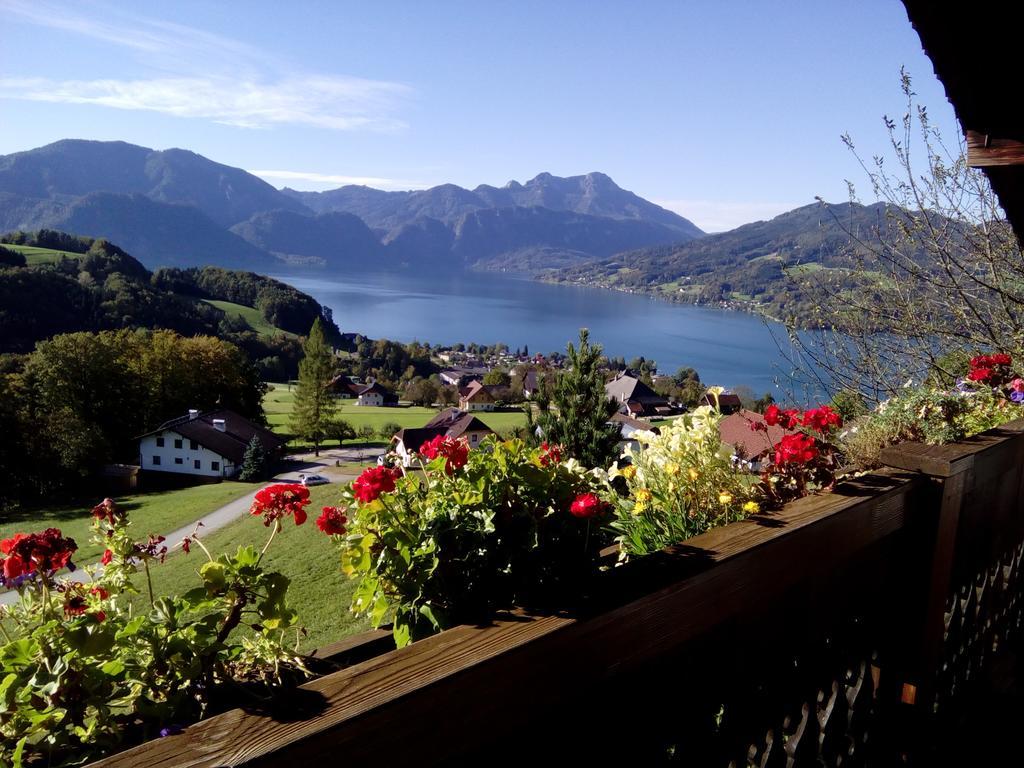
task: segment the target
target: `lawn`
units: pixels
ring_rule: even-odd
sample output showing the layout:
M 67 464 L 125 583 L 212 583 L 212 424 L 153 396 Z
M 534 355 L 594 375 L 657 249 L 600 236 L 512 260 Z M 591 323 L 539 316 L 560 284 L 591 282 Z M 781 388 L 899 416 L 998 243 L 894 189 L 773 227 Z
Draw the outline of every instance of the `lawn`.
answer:
M 258 485 L 230 481 L 217 484 L 205 485 L 176 490 L 135 494 L 116 498 L 117 503 L 128 512 L 133 522 L 133 532 L 137 538 L 145 538 L 149 533 L 165 534 L 209 513 L 225 504 L 254 490 Z M 79 548 L 75 561 L 81 564 L 96 560 L 104 549 L 91 543 L 90 510 L 98 498 L 75 505 L 29 510 L 6 514 L 0 521 L 0 538 L 7 538 L 17 532 L 39 531 L 49 527 L 56 527 L 75 540 Z
M 422 427 L 438 413 L 437 409 L 414 406 L 374 407 L 356 405 L 354 400 L 338 400 L 337 417 L 350 423 L 356 430 L 368 425 L 377 432 L 389 421 L 402 427 Z M 281 434 L 289 433 L 289 419 L 294 401 L 294 385 L 290 390 L 287 384 L 272 384 L 262 403 L 271 427 Z M 526 426 L 525 415 L 518 409 L 502 412 L 483 412 L 475 414 L 490 428 L 502 435 L 517 426 Z M 360 445 L 363 441 L 356 439 L 345 443 L 351 445 Z
M 256 308 L 221 300 L 202 300 L 219 309 L 228 315 L 242 318 L 250 328 L 257 333 L 264 336 L 274 336 L 280 334 L 294 337 L 296 335 L 282 330 L 269 323 Z
M 270 569 L 280 571 L 290 579 L 289 605 L 298 611 L 301 623 L 308 631 L 301 644 L 303 650 L 311 650 L 343 637 L 369 628 L 367 621 L 353 616 L 348 609 L 356 582 L 348 579 L 341 573 L 338 552 L 329 539 L 316 528 L 315 521 L 322 507 L 337 503 L 341 485 L 333 484 L 310 488 L 309 520 L 297 528 L 288 517 L 281 532 L 276 536 L 263 563 Z M 199 585 L 198 570 L 207 559 L 201 548 L 195 546 L 188 555 L 178 550 L 152 570 L 154 594 L 180 594 Z M 234 552 L 238 546 L 252 545 L 262 549 L 270 532 L 256 519 L 246 516 L 205 537 L 202 541 L 214 556 L 223 551 Z M 142 593 L 133 600 L 137 610 L 148 608 L 148 596 Z M 136 585 L 145 593 L 144 578 L 136 577 Z
M 4 248 L 21 253 L 25 256 L 28 265 L 33 265 L 51 263 L 56 263 L 63 257 L 75 259 L 81 258 L 82 254 L 62 251 L 39 247 L 9 244 L 3 244 Z

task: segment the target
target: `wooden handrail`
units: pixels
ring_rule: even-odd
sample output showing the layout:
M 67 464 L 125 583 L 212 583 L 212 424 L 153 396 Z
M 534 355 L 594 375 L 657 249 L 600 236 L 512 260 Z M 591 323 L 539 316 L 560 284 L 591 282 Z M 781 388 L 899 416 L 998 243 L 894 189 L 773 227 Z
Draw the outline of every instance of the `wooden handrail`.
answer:
M 840 563 L 905 527 L 913 505 L 907 501 L 919 483 L 904 473 L 889 470 L 843 484 L 836 493 L 800 499 L 780 511 L 710 531 L 662 553 L 639 559 L 605 573 L 596 598 L 573 616 L 508 614 L 483 627 L 461 626 L 317 679 L 282 697 L 277 714 L 233 710 L 194 725 L 181 734 L 149 742 L 97 763 L 103 766 L 246 766 L 290 764 L 306 760 L 386 759 L 393 763 L 435 764 L 493 739 L 499 729 L 512 729 L 527 717 L 533 702 L 619 673 L 660 657 L 696 637 L 779 596 L 804 580 L 824 578 Z

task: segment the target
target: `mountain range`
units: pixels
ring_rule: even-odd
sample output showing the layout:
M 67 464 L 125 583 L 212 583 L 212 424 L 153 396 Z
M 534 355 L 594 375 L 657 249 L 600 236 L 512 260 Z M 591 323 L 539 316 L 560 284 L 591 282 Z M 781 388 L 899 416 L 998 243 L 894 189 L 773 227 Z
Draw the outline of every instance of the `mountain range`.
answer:
M 815 306 L 814 285 L 822 279 L 845 279 L 854 274 L 871 276 L 860 269 L 859 256 L 865 254 L 856 243 L 878 242 L 879 233 L 893 227 L 892 215 L 900 212 L 881 203 L 866 206 L 856 203 L 829 204 L 817 202 L 794 209 L 769 220 L 750 223 L 727 232 L 712 234 L 684 243 L 631 250 L 549 274 L 548 279 L 647 294 L 675 302 L 723 305 L 741 309 L 753 309 L 777 318 L 787 317 L 811 325 Z M 921 252 L 922 264 L 928 256 Z
M 278 190 L 250 173 L 181 149 L 154 150 L 122 142 L 68 140 L 0 157 L 0 230 L 54 229 L 103 237 L 119 242 L 149 267 L 209 264 L 266 271 L 284 263 L 346 267 L 367 265 L 416 269 L 477 268 L 532 272 L 587 263 L 629 249 L 691 241 L 705 234 L 690 221 L 617 186 L 608 176 L 598 173 L 562 178 L 544 172 L 524 184 L 513 181 L 502 187 L 483 185 L 471 190 L 448 184 L 418 191 L 388 192 L 355 185 L 324 192 Z

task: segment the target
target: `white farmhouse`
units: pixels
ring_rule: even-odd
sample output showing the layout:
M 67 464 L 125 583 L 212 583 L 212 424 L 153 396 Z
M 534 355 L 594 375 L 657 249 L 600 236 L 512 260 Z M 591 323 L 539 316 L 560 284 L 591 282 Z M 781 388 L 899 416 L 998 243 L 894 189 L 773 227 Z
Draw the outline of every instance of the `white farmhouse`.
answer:
M 139 464 L 144 471 L 165 472 L 212 478 L 232 477 L 240 470 L 246 448 L 254 435 L 258 438 L 266 450 L 272 453 L 279 451 L 286 441 L 232 411 L 224 409 L 203 413 L 191 409 L 186 416 L 167 421 L 155 430 L 139 437 Z

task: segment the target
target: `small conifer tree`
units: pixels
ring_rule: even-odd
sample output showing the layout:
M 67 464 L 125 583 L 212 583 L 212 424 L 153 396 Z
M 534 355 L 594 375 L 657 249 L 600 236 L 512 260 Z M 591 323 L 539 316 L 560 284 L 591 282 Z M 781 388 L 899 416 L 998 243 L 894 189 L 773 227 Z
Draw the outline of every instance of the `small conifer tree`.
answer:
M 313 444 L 315 455 L 319 456 L 319 449 L 333 420 L 338 401 L 328 387 L 334 376 L 335 369 L 333 352 L 324 335 L 319 317 L 317 317 L 303 346 L 304 357 L 299 366 L 299 374 L 292 417 L 292 429 L 298 435 Z
M 261 441 L 254 435 L 249 442 L 245 451 L 239 479 L 246 482 L 261 481 L 267 474 L 269 462 L 269 456 Z
M 606 395 L 604 371 L 601 366 L 602 350 L 601 345 L 589 345 L 589 330 L 581 328 L 578 349 L 571 342 L 567 345 L 568 357 L 567 366 L 557 375 L 549 397 L 539 398 L 536 428 L 530 427 L 537 439 L 562 445 L 567 455 L 590 467 L 607 467 L 615 457 L 620 436 L 619 427 L 608 422 L 617 410 L 616 403 Z

